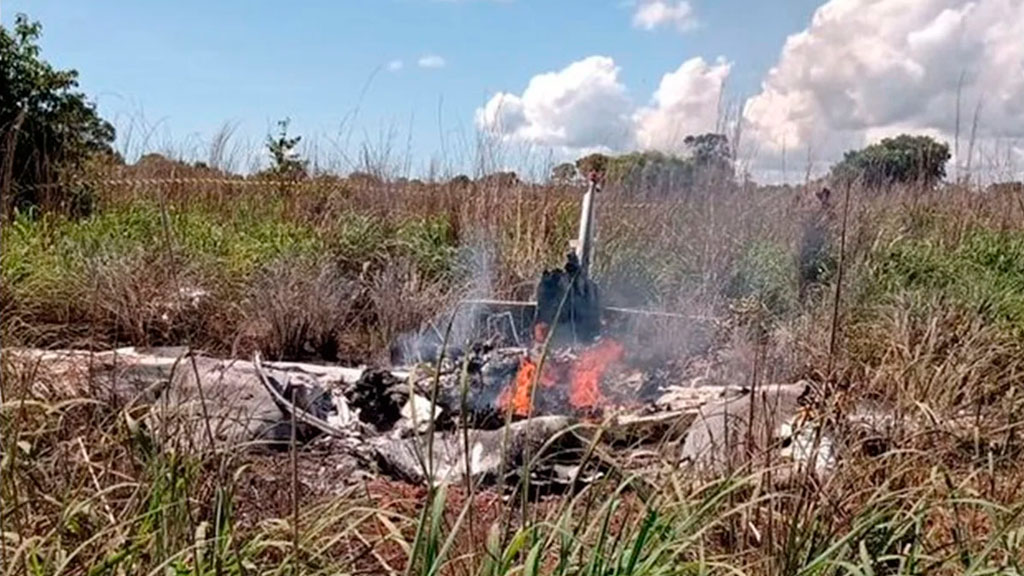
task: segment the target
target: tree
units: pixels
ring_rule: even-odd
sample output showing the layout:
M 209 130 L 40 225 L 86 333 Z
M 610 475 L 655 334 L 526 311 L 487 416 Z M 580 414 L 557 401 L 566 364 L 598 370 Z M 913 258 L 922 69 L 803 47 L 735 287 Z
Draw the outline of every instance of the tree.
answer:
M 467 175 L 463 174 L 459 174 L 449 180 L 448 184 L 451 188 L 458 189 L 466 189 L 472 187 L 472 181 Z
M 655 151 L 635 152 L 612 158 L 609 162 L 608 181 L 644 194 L 663 197 L 689 189 L 692 184 L 692 164 L 685 159 Z
M 513 171 L 499 171 L 482 176 L 476 182 L 483 187 L 489 187 L 497 190 L 512 188 L 519 185 L 520 181 L 517 174 Z
M 291 120 L 286 118 L 278 122 L 279 131 L 276 137 L 268 135 L 266 145 L 272 159 L 272 165 L 269 171 L 273 177 L 290 180 L 297 180 L 304 179 L 307 175 L 307 161 L 300 158 L 296 149 L 301 140 L 301 136 L 288 137 L 288 128 Z
M 574 164 L 566 162 L 555 166 L 552 170 L 551 179 L 554 183 L 561 184 L 569 184 L 575 181 L 579 177 L 579 172 Z
M 609 185 L 631 190 L 632 192 L 658 196 L 666 196 L 676 191 L 688 189 L 692 182 L 692 164 L 686 160 L 654 151 L 634 152 L 617 156 L 608 156 L 601 154 L 592 154 L 577 160 L 576 165 L 583 176 L 592 173 L 603 174 L 605 182 Z
M 383 184 L 383 180 L 374 174 L 366 171 L 353 171 L 347 175 L 346 180 L 350 183 L 358 186 L 369 187 L 375 187 Z
M 609 157 L 606 155 L 598 153 L 594 153 L 580 158 L 575 163 L 576 167 L 581 175 L 588 177 L 592 174 L 604 175 L 608 169 Z
M 846 152 L 842 161 L 834 166 L 831 174 L 834 179 L 845 182 L 858 181 L 871 188 L 876 188 L 896 184 L 918 184 L 929 188 L 943 179 L 946 174 L 945 166 L 951 156 L 948 144 L 936 140 L 928 136 L 913 136 L 905 134 L 892 138 L 885 138 L 880 142 L 861 149 Z
M 684 143 L 693 165 L 695 176 L 699 183 L 703 185 L 713 185 L 726 183 L 734 181 L 733 151 L 725 134 L 707 133 L 696 136 L 688 136 L 684 139 Z
M 77 180 L 93 159 L 120 160 L 112 146 L 115 136 L 114 127 L 99 116 L 94 105 L 78 89 L 78 73 L 74 70 L 57 70 L 41 58 L 38 43 L 42 28 L 38 22 L 30 22 L 25 15 L 18 14 L 12 30 L 0 26 L 0 160 L 0 191 L 4 199 L 4 215 L 12 210 L 32 207 L 82 213 L 91 207 L 91 192 Z
M 733 184 L 735 177 L 732 149 L 726 136 L 722 134 L 709 133 L 687 137 L 683 141 L 686 153 L 683 157 L 652 150 L 612 156 L 596 153 L 580 158 L 576 163 L 579 173 L 585 176 L 593 172 L 603 174 L 606 183 L 626 189 L 638 194 L 663 197 L 688 193 L 699 187 L 716 188 Z

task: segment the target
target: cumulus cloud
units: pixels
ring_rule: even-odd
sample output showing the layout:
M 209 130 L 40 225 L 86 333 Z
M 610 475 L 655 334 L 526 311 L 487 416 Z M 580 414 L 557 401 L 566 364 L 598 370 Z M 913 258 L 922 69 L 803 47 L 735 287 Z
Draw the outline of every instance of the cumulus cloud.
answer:
M 1018 171 L 1024 166 L 1024 14 L 1024 0 L 831 0 L 816 11 L 808 28 L 789 37 L 757 93 L 747 100 L 742 112 L 740 157 L 758 177 L 779 169 L 784 150 L 796 176 L 807 158 L 821 171 L 847 150 L 903 132 L 931 135 L 951 142 L 956 129 L 958 92 L 961 112 L 961 156 L 965 155 L 974 112 L 978 109 L 978 150 Z M 730 61 L 692 58 L 662 78 L 658 88 L 645 104 L 636 105 L 620 78 L 619 66 L 607 56 L 592 56 L 532 78 L 522 92 L 498 92 L 476 112 L 476 124 L 505 141 L 523 142 L 564 151 L 650 149 L 679 152 L 681 138 L 722 128 L 723 87 L 732 69 Z
M 610 57 L 592 56 L 570 64 L 562 70 L 536 75 L 521 94 L 497 93 L 476 114 L 477 126 L 507 141 L 517 141 L 574 152 L 597 150 L 620 151 L 633 148 L 654 149 L 680 152 L 684 136 L 713 131 L 719 121 L 723 87 L 732 65 L 722 58 L 710 64 L 700 57 L 687 60 L 677 70 L 664 75 L 657 90 L 647 105 L 636 107 L 619 78 L 619 68 Z
M 650 30 L 664 26 L 670 26 L 684 32 L 695 29 L 698 25 L 692 6 L 687 0 L 678 0 L 674 2 L 666 0 L 641 0 L 637 3 L 633 16 L 633 25 L 639 29 Z
M 403 69 L 404 65 L 403 61 L 399 59 L 391 60 L 387 65 L 387 69 L 390 71 L 395 72 L 399 71 Z
M 519 141 L 545 146 L 567 149 L 603 148 L 618 149 L 628 146 L 632 138 L 632 104 L 625 87 L 619 80 L 619 69 L 611 58 L 603 56 L 592 56 L 570 64 L 561 70 L 537 75 L 531 79 L 522 94 L 500 93 L 493 96 L 476 114 L 476 125 L 508 141 Z
M 845 148 L 860 146 L 879 137 L 906 131 L 950 138 L 956 132 L 957 100 L 960 93 L 963 132 L 967 130 L 974 108 L 980 104 L 979 138 L 1024 139 L 1024 0 L 832 0 L 817 10 L 808 28 L 787 38 L 779 59 L 762 84 L 760 92 L 748 101 L 744 110 L 745 130 L 769 160 L 784 148 L 795 150 L 813 149 L 818 157 L 832 161 Z
M 434 54 L 427 54 L 422 56 L 418 59 L 417 63 L 420 68 L 433 69 L 438 69 L 446 66 L 446 60 L 441 56 Z
M 686 60 L 676 71 L 664 75 L 650 105 L 637 111 L 634 117 L 638 143 L 644 148 L 671 151 L 680 151 L 683 137 L 689 135 L 714 131 L 720 120 L 724 84 L 731 70 L 731 64 L 720 57 L 714 64 L 709 64 L 701 57 Z

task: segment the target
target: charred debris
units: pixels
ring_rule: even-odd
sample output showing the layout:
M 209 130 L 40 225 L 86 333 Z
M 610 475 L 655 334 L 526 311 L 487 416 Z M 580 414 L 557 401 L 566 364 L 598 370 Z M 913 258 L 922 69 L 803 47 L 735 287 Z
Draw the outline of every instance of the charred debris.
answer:
M 396 343 L 395 359 L 415 359 L 390 368 L 350 368 L 278 362 L 218 360 L 182 350 L 174 352 L 129 349 L 100 354 L 80 352 L 4 351 L 27 369 L 43 364 L 68 383 L 92 390 L 103 381 L 110 396 L 119 399 L 130 425 L 197 450 L 260 446 L 272 449 L 290 448 L 294 421 L 295 440 L 348 455 L 362 468 L 412 482 L 445 483 L 464 479 L 508 485 L 526 472 L 533 487 L 573 487 L 626 465 L 641 466 L 652 457 L 659 462 L 697 461 L 715 452 L 722 418 L 735 419 L 729 403 L 749 393 L 740 387 L 689 386 L 678 348 L 709 340 L 693 330 L 684 338 L 670 341 L 669 354 L 641 338 L 639 330 L 612 331 L 611 325 L 631 327 L 665 318 L 696 326 L 683 316 L 603 307 L 599 288 L 589 275 L 594 233 L 593 209 L 599 182 L 593 178 L 582 203 L 579 237 L 562 268 L 544 271 L 536 284 L 535 302 L 465 302 L 485 329 L 482 335 L 446 348 L 439 329 Z M 792 407 L 768 421 L 766 446 L 782 429 L 797 434 Z M 614 466 L 604 448 L 616 455 Z M 701 350 L 683 351 L 693 357 Z

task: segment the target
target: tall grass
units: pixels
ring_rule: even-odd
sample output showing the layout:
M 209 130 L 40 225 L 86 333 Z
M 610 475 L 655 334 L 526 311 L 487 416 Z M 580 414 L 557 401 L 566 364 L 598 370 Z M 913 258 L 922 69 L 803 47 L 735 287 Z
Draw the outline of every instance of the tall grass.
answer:
M 831 293 L 799 302 L 796 265 L 805 189 L 711 191 L 675 202 L 638 203 L 628 191 L 608 191 L 600 200 L 596 272 L 610 302 L 718 316 L 711 354 L 695 359 L 694 371 L 754 384 L 802 378 L 835 384 L 829 408 L 842 412 L 867 399 L 898 414 L 892 426 L 866 440 L 849 433 L 839 469 L 826 480 L 803 474 L 787 485 L 772 480 L 778 465 L 767 462 L 715 480 L 700 479 L 667 458 L 635 470 L 610 454 L 613 473 L 566 496 L 535 499 L 474 485 L 427 488 L 322 473 L 330 460 L 318 453 L 296 452 L 297 482 L 291 479 L 285 454 L 226 454 L 163 445 L 138 425 L 135 410 L 83 389 L 70 389 L 42 366 L 15 365 L 4 357 L 0 415 L 3 566 L 11 574 L 556 574 L 1015 574 L 1024 568 L 1024 502 L 1020 436 L 1024 410 L 1024 306 L 1024 214 L 1012 191 L 988 194 L 956 188 L 935 192 L 852 193 L 836 357 L 830 355 Z M 4 345 L 107 346 L 190 343 L 220 354 L 326 358 L 344 363 L 380 359 L 394 336 L 449 308 L 478 281 L 459 254 L 483 240 L 492 259 L 488 287 L 496 297 L 518 297 L 544 266 L 559 265 L 576 225 L 576 191 L 535 185 L 458 187 L 445 185 L 332 183 L 293 192 L 222 184 L 105 190 L 97 213 L 83 220 L 24 215 L 3 226 L 0 296 Z

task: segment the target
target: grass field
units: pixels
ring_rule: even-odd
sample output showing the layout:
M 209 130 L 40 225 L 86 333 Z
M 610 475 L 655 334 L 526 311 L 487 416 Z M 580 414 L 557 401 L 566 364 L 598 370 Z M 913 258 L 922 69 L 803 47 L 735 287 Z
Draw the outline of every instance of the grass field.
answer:
M 614 574 L 1024 574 L 1024 205 L 1019 192 L 947 187 L 934 191 L 852 189 L 842 242 L 843 190 L 838 191 L 830 255 L 843 266 L 839 306 L 835 269 L 818 294 L 799 298 L 797 257 L 805 216 L 814 209 L 812 191 L 796 187 L 707 190 L 676 201 L 640 201 L 633 190 L 610 190 L 601 196 L 595 276 L 610 303 L 713 316 L 723 320 L 708 362 L 716 376 L 740 383 L 810 380 L 831 385 L 837 405 L 850 398 L 875 400 L 908 420 L 931 422 L 925 429 L 896 426 L 884 455 L 845 459 L 832 478 L 777 489 L 765 483 L 763 470 L 745 469 L 732 477 L 701 483 L 668 464 L 656 478 L 611 477 L 567 498 L 530 501 L 464 485 L 430 491 L 377 479 L 345 483 L 328 492 L 288 478 L 288 455 L 201 454 L 158 449 L 112 404 L 4 367 L 2 417 L 2 559 L 8 574 Z M 258 349 L 271 358 L 320 359 L 349 364 L 384 361 L 393 338 L 437 316 L 469 292 L 504 298 L 528 296 L 541 269 L 560 264 L 577 223 L 579 191 L 559 186 L 361 183 L 280 190 L 219 184 L 159 184 L 99 189 L 99 208 L 87 218 L 23 214 L 2 225 L 0 316 L 4 346 L 96 348 L 184 344 L 219 355 L 245 358 Z M 298 452 L 299 469 L 320 467 L 316 452 Z M 947 424 L 971 415 L 968 431 Z

